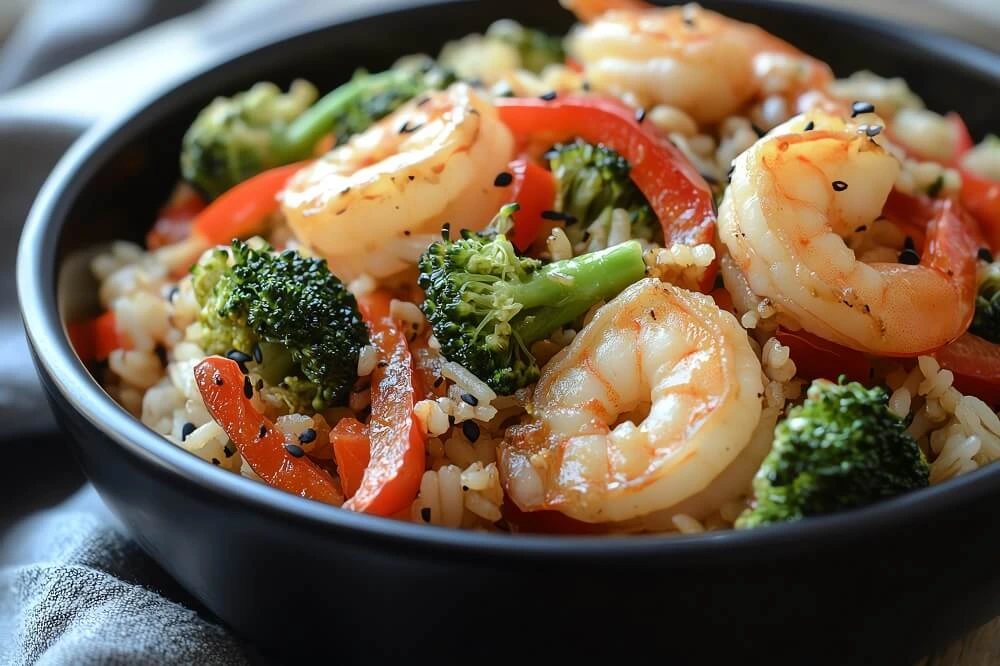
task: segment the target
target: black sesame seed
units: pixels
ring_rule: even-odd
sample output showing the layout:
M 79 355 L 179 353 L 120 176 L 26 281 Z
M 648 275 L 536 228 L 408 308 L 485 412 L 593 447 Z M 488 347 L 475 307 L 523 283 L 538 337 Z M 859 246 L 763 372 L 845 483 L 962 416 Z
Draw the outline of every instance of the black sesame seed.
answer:
M 494 186 L 499 187 L 506 187 L 510 185 L 513 181 L 513 175 L 509 172 L 504 171 L 498 174 L 495 178 L 494 182 Z
M 540 96 L 541 99 L 547 101 L 552 101 L 556 99 L 557 95 L 556 91 L 550 91 Z
M 694 19 L 689 16 L 684 16 L 682 19 L 685 26 L 689 28 L 693 28 L 695 24 Z
M 423 507 L 420 511 L 421 519 L 426 523 L 430 523 L 431 519 L 431 507 Z
M 815 124 L 814 121 L 810 120 L 806 125 L 804 128 L 804 131 L 811 131 L 815 128 Z
M 228 443 L 224 448 L 223 452 L 226 458 L 230 458 L 235 453 L 235 449 Z
M 852 105 L 852 117 L 865 113 L 869 113 L 874 112 L 875 108 L 873 104 L 869 102 L 859 101 L 855 101 Z
M 899 264 L 916 265 L 920 263 L 920 258 L 916 251 L 906 247 L 899 255 Z
M 312 442 L 316 440 L 317 435 L 316 431 L 312 428 L 307 428 L 301 432 L 298 438 L 300 443 L 307 444 Z
M 404 230 L 404 236 L 410 236 L 412 232 L 411 231 L 407 229 L 408 230 Z
M 478 399 L 474 396 L 468 393 L 463 393 L 460 397 L 463 401 L 470 405 L 474 407 L 478 405 Z
M 635 113 L 635 118 L 637 122 L 641 124 L 644 120 L 646 118 L 647 112 L 645 108 L 638 108 Z
M 649 313 L 651 318 L 655 321 L 656 319 L 655 311 L 656 310 L 650 309 Z
M 221 463 L 219 459 L 213 457 L 211 460 L 211 463 L 216 466 L 219 466 Z
M 181 438 L 184 442 L 196 428 L 194 424 L 190 422 L 187 422 L 183 424 L 181 431 Z
M 465 421 L 462 425 L 462 431 L 466 438 L 471 442 L 477 441 L 481 434 L 479 425 L 472 421 Z
M 217 372 L 216 372 L 213 377 L 213 382 L 218 386 L 222 386 L 224 383 L 222 376 Z
M 994 257 L 989 248 L 983 247 L 978 249 L 977 256 L 978 259 L 988 263 L 994 263 Z
M 408 180 L 412 181 L 415 180 L 415 176 L 413 175 L 408 175 Z
M 288 453 L 294 457 L 299 458 L 303 456 L 305 452 L 301 447 L 295 444 L 285 444 L 285 449 Z
M 469 487 L 468 486 L 463 484 L 462 487 L 463 492 L 467 492 L 469 491 Z
M 251 356 L 241 351 L 234 349 L 227 351 L 226 356 L 227 358 L 234 361 L 238 363 L 245 363 L 253 360 Z
M 541 213 L 541 217 L 548 220 L 559 221 L 564 219 L 564 214 L 558 211 L 552 210 L 546 210 Z
M 848 188 L 848 184 L 843 181 L 837 180 L 832 182 L 833 191 L 842 192 Z
M 591 86 L 589 82 L 587 81 L 583 81 L 581 85 L 581 89 L 585 92 L 589 92 L 591 90 Z
M 913 239 L 911 236 L 907 235 L 904 240 L 904 248 L 906 249 L 915 250 L 915 244 Z
M 927 193 L 929 197 L 936 198 L 943 187 L 944 183 L 944 179 L 943 174 L 938 176 L 936 180 L 927 188 Z
M 399 128 L 399 134 L 405 134 L 414 132 L 418 130 L 423 127 L 423 123 L 418 123 L 413 126 L 409 125 L 409 121 L 407 121 Z
M 258 439 L 263 439 L 267 434 L 267 428 L 265 424 L 261 424 L 259 428 L 258 435 Z
M 861 233 L 867 230 L 867 225 L 861 225 L 857 227 L 856 226 L 855 232 L 857 233 Z
M 258 364 L 262 363 L 263 359 L 263 355 L 262 350 L 259 344 L 255 344 L 252 351 L 253 360 Z
M 243 392 L 247 399 L 251 399 L 253 396 L 253 386 L 249 377 L 248 376 L 244 378 Z

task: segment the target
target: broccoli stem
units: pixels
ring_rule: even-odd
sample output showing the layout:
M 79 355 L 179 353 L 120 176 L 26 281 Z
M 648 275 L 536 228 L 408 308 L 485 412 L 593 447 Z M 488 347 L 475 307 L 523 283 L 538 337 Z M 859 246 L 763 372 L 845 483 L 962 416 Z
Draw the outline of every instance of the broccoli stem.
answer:
M 338 117 L 344 113 L 347 108 L 362 98 L 370 91 L 404 84 L 413 76 L 411 72 L 395 69 L 391 69 L 380 73 L 358 77 L 328 93 L 294 120 L 283 133 L 275 138 L 275 149 L 287 161 L 295 161 L 308 155 L 319 140 L 331 131 Z
M 533 275 L 531 280 L 515 288 L 512 294 L 515 301 L 523 305 L 523 311 L 512 320 L 511 325 L 524 344 L 529 345 L 550 335 L 553 331 L 583 315 L 593 304 L 612 297 L 643 277 L 645 270 L 641 245 L 633 240 L 603 250 L 578 257 L 548 264 Z M 540 312 L 530 312 L 535 308 L 541 308 Z

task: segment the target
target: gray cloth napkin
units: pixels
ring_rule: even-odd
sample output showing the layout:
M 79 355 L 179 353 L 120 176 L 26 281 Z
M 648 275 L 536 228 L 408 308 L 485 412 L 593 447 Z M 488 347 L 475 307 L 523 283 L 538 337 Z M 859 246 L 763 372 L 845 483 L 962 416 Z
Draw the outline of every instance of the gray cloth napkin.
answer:
M 191 602 L 169 577 L 129 539 L 126 538 L 89 484 L 60 505 L 31 516 L 0 535 L 0 664 L 54 666 L 147 664 L 154 665 L 207 664 L 225 666 L 264 663 L 259 657 L 220 627 L 181 604 Z

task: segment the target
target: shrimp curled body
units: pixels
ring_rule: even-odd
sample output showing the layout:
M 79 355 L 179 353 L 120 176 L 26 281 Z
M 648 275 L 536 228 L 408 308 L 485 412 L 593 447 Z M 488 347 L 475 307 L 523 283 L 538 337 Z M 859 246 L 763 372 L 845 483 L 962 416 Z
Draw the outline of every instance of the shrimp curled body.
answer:
M 578 520 L 594 523 L 621 522 L 691 506 L 695 498 L 731 499 L 745 491 L 768 446 L 757 447 L 752 460 L 740 460 L 761 417 L 762 371 L 745 332 L 732 315 L 719 309 L 709 297 L 646 277 L 600 308 L 574 340 L 545 366 L 533 396 L 534 423 L 511 427 L 499 450 L 501 476 L 509 495 L 522 511 L 557 510 Z M 722 478 L 731 487 L 720 493 L 712 484 Z M 740 473 L 726 473 L 736 463 Z
M 295 175 L 282 194 L 282 211 L 298 240 L 329 260 L 331 269 L 345 280 L 364 272 L 378 279 L 398 272 L 414 262 L 427 245 L 438 236 L 443 222 L 474 230 L 484 227 L 504 201 L 505 191 L 492 184 L 498 173 L 505 170 L 513 151 L 513 137 L 490 102 L 466 84 L 457 83 L 447 89 L 415 99 Z
M 947 201 L 937 204 L 939 213 L 930 223 L 920 265 L 897 263 L 864 263 L 844 241 L 855 231 L 872 225 L 881 215 L 900 169 L 899 162 L 864 132 L 867 128 L 817 110 L 805 116 L 797 116 L 775 129 L 736 159 L 731 182 L 720 207 L 719 235 L 751 293 L 770 300 L 781 317 L 821 337 L 858 350 L 881 355 L 914 355 L 938 348 L 963 333 L 974 308 L 976 239 Z
M 755 25 L 739 22 L 694 4 L 661 8 L 635 1 L 574 1 L 572 7 L 582 19 L 591 21 L 572 32 L 568 42 L 569 53 L 584 66 L 586 79 L 594 90 L 618 96 L 628 95 L 642 106 L 663 104 L 680 109 L 700 124 L 715 123 L 736 112 L 751 100 L 768 92 L 796 93 L 821 87 L 832 78 L 829 68 Z M 780 91 L 772 88 L 776 67 L 789 73 Z

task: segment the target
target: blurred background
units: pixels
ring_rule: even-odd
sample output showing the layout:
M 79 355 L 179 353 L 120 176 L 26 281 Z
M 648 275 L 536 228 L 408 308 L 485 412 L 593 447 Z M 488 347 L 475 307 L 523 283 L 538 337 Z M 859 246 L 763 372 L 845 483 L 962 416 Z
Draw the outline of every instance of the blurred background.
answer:
M 0 103 L 7 107 L 24 106 L 37 113 L 52 112 L 90 122 L 154 86 L 196 68 L 221 46 L 262 37 L 378 5 L 407 5 L 420 0 L 0 0 Z M 801 0 L 810 4 L 824 4 L 923 25 L 994 50 L 1000 47 L 1000 0 Z

